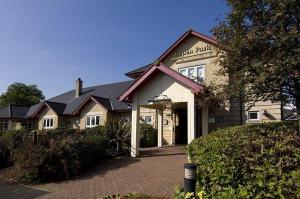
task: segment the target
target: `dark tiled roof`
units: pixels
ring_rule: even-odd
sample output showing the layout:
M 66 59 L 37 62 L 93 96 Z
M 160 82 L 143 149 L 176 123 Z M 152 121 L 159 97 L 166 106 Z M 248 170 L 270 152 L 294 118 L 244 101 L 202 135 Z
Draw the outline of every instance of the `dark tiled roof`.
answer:
M 42 102 L 39 103 L 31 106 L 26 114 L 26 118 L 27 117 L 33 116 L 31 115 L 35 113 L 34 112 L 44 103 Z
M 55 113 L 59 115 L 63 114 L 66 106 L 66 104 L 62 103 L 53 102 L 49 101 L 46 101 L 46 104 L 51 107 L 51 108 Z
M 0 108 L 0 118 L 10 118 L 10 112 L 9 108 L 10 110 L 9 106 L 4 107 Z
M 125 74 L 126 76 L 133 77 L 135 73 L 136 74 L 143 73 L 144 72 L 152 66 L 153 64 L 152 63 L 147 65 L 146 65 L 142 67 L 140 67 L 134 70 L 130 71 Z
M 26 114 L 30 108 L 30 106 L 13 105 L 8 105 L 8 106 L 0 108 L 0 118 L 14 118 L 18 119 L 25 118 L 26 116 Z
M 75 97 L 75 90 L 70 91 L 49 99 L 45 101 L 57 114 L 67 114 L 65 115 L 71 114 L 82 104 L 89 98 L 93 96 L 95 100 L 96 100 L 109 110 L 117 111 L 126 110 L 131 110 L 131 106 L 126 103 L 121 102 L 117 99 L 122 93 L 126 91 L 129 86 L 134 82 L 132 81 L 121 82 L 115 83 L 96 86 L 84 88 L 82 93 L 79 97 Z M 37 111 L 42 104 L 42 102 L 31 107 L 30 108 L 26 116 L 29 117 Z
M 93 96 L 93 97 L 96 101 L 102 105 L 108 110 L 112 110 L 112 105 L 109 99 L 101 97 Z

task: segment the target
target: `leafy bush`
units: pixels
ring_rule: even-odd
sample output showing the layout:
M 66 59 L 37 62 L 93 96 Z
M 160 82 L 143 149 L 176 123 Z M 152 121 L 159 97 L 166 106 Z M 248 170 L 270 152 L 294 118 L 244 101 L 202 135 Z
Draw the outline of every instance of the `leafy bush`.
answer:
M 152 127 L 151 125 L 147 124 L 141 124 L 139 133 L 140 137 L 140 146 L 143 147 L 153 147 L 157 145 L 157 130 Z
M 181 187 L 176 187 L 175 190 L 175 199 L 202 199 L 206 198 L 205 196 L 205 192 L 203 191 L 197 192 L 199 193 L 190 193 L 192 192 L 185 193 L 183 188 Z
M 3 144 L 1 140 L 0 141 L 0 169 L 4 168 L 10 165 L 11 161 L 10 150 L 6 147 L 7 146 Z
M 0 143 L 0 169 L 3 168 L 4 168 L 12 164 L 12 159 L 11 155 L 12 151 L 20 145 L 23 141 L 24 137 L 28 132 L 24 130 L 15 130 L 11 131 L 1 132 Z
M 18 169 L 20 174 L 17 178 L 18 181 L 25 182 L 43 182 L 67 179 L 80 173 L 93 166 L 106 158 L 107 141 L 104 137 L 98 136 L 86 136 L 79 139 L 69 138 L 60 140 L 52 141 L 49 146 L 40 143 L 34 144 L 30 141 L 26 142 L 20 147 L 14 151 L 14 161 Z
M 187 151 L 192 161 L 198 164 L 198 191 L 205 191 L 207 198 L 300 198 L 300 136 L 295 123 L 279 122 L 277 123 L 247 125 L 222 129 L 203 137 L 196 139 L 187 147 Z
M 0 139 L 1 139 L 2 143 L 3 144 L 10 150 L 11 150 L 19 146 L 23 141 L 24 136 L 27 134 L 29 134 L 29 132 L 25 130 L 14 130 L 10 131 L 7 131 L 3 133 Z
M 163 197 L 159 197 L 151 196 L 144 194 L 130 193 L 124 196 L 116 195 L 112 195 L 104 197 L 98 197 L 95 199 L 164 199 Z

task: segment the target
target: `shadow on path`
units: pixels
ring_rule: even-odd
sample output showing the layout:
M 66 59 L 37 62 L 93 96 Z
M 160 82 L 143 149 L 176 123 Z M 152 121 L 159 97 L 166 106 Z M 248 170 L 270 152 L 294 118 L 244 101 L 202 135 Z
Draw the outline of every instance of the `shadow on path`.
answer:
M 0 179 L 0 199 L 31 199 L 36 198 L 43 195 L 47 194 L 48 192 L 40 190 L 27 187 L 22 185 L 16 184 Z

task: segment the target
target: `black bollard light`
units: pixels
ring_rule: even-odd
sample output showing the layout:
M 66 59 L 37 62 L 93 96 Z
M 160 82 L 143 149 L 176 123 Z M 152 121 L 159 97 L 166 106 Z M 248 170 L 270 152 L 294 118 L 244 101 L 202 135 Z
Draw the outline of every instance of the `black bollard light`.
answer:
M 184 165 L 185 174 L 184 179 L 184 192 L 187 193 L 195 193 L 196 185 L 196 173 L 197 165 L 194 163 L 187 163 L 185 164 Z

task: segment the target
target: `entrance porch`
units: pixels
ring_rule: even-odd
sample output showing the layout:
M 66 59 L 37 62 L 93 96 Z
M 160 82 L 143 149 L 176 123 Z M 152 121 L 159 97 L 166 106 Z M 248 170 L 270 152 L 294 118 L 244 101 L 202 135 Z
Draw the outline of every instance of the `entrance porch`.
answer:
M 163 147 L 164 119 L 164 112 L 167 108 L 171 110 L 171 120 L 170 118 L 171 126 L 171 145 L 181 142 L 185 143 L 189 143 L 198 136 L 207 134 L 208 130 L 208 111 L 207 107 L 202 107 L 202 109 L 198 109 L 196 105 L 198 93 L 202 92 L 202 86 L 198 83 L 161 64 L 157 65 L 154 65 L 149 69 L 136 81 L 129 87 L 125 93 L 120 96 L 119 100 L 133 103 L 132 104 L 132 120 L 131 143 L 131 156 L 135 157 L 139 156 L 139 139 L 140 111 L 141 107 L 151 108 L 156 110 L 157 118 L 158 142 L 158 147 Z
M 208 113 L 207 108 L 196 108 L 195 95 L 193 100 L 186 102 L 173 102 L 169 99 L 165 101 L 158 99 L 157 102 L 150 100 L 148 104 L 136 105 L 132 110 L 132 125 L 131 148 L 131 157 L 137 157 L 140 155 L 139 152 L 140 140 L 138 132 L 140 123 L 141 113 L 140 115 L 141 108 L 153 109 L 156 113 L 155 120 L 156 118 L 156 126 L 158 134 L 157 146 L 162 147 L 166 145 L 185 145 L 190 143 L 195 138 L 208 133 Z

